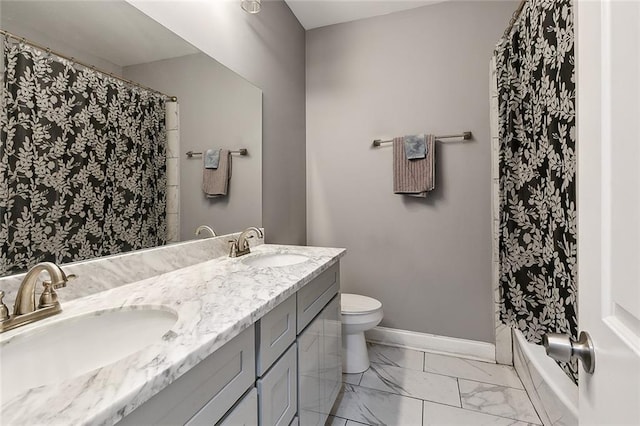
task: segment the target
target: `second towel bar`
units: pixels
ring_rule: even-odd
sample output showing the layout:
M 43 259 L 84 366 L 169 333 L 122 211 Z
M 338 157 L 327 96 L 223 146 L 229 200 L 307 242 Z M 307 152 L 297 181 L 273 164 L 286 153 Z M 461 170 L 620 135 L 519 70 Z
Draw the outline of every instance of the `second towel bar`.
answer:
M 248 155 L 248 150 L 244 148 L 234 151 L 230 151 L 230 153 L 240 154 L 238 155 L 244 156 Z M 204 154 L 201 152 L 188 151 L 186 154 L 187 158 L 192 158 L 195 156 L 200 156 Z
M 472 139 L 472 132 L 468 131 L 461 134 L 445 135 L 435 136 L 435 140 L 454 138 L 463 138 L 464 140 L 468 140 Z M 378 147 L 382 145 L 380 144 L 387 143 L 391 143 L 394 141 L 392 140 L 383 140 L 377 139 L 373 141 L 372 146 L 374 147 Z

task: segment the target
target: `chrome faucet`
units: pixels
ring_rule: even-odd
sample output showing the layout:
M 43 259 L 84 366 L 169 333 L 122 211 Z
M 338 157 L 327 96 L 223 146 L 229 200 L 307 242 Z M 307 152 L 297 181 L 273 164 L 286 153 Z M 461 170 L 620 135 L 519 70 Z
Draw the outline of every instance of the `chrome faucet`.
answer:
M 209 232 L 211 234 L 211 238 L 212 237 L 218 236 L 217 235 L 214 230 L 210 227 L 206 225 L 202 225 L 198 227 L 195 232 L 195 236 L 199 236 L 202 232 L 203 231 Z
M 256 227 L 249 227 L 243 231 L 240 235 L 237 240 L 230 240 L 231 246 L 230 253 L 230 257 L 239 257 L 250 253 L 250 249 L 248 241 L 249 238 L 253 238 L 253 235 L 249 235 L 254 232 L 259 239 L 264 237 L 263 231 Z
M 14 305 L 13 315 L 9 315 L 8 309 L 1 299 L 4 297 L 4 292 L 0 291 L 0 333 L 20 326 L 25 325 L 61 312 L 61 307 L 57 297 L 55 290 L 66 286 L 67 281 L 75 277 L 75 275 L 66 275 L 58 265 L 50 262 L 43 262 L 34 266 L 28 271 L 23 280 L 18 291 Z M 36 307 L 35 290 L 38 276 L 45 271 L 49 274 L 49 280 L 43 281 L 44 289 L 40 297 L 38 305 Z

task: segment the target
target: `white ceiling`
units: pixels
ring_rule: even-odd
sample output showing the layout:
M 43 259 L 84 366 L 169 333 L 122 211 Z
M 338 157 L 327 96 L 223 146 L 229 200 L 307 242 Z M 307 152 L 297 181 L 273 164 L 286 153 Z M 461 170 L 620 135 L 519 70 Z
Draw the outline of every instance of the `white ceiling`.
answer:
M 299 21 L 306 30 L 334 24 L 352 21 L 377 16 L 384 15 L 399 11 L 406 10 L 442 2 L 446 0 L 344 0 L 285 0 L 288 5 Z
M 62 41 L 66 44 L 122 67 L 197 53 L 197 49 L 158 23 L 124 1 L 49 1 L 45 0 L 35 1 L 12 1 L 2 0 L 2 19 L 3 27 L 23 29 L 26 34 L 36 34 L 47 40 Z M 33 40 L 48 45 L 47 41 Z

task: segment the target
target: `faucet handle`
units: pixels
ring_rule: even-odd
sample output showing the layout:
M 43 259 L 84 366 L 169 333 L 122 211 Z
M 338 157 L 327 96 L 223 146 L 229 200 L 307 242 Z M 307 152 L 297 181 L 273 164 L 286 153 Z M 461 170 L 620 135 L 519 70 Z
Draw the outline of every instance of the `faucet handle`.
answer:
M 230 251 L 229 256 L 233 258 L 237 257 L 238 245 L 238 240 L 233 238 L 227 241 L 230 243 Z
M 51 286 L 54 289 L 59 289 L 65 287 L 68 281 L 73 280 L 77 278 L 77 275 L 73 274 L 65 274 L 63 270 L 63 281 L 59 282 L 57 282 Z M 44 286 L 44 281 L 43 284 Z
M 9 319 L 9 312 L 7 307 L 4 303 L 3 299 L 5 295 L 4 291 L 0 290 L 0 323 Z
M 38 309 L 49 307 L 55 305 L 58 301 L 57 294 L 54 290 L 55 286 L 53 285 L 51 281 L 45 280 L 43 284 L 44 289 L 41 295 L 39 300 Z M 62 284 L 59 285 L 62 286 Z

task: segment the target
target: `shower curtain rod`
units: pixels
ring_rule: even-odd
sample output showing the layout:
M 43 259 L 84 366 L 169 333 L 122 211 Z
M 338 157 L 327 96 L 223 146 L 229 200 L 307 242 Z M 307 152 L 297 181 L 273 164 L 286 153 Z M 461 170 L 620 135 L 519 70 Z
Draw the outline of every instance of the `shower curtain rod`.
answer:
M 522 0 L 519 5 L 517 9 L 514 12 L 508 26 L 505 30 L 503 34 L 503 38 L 507 38 L 510 32 L 521 13 L 523 9 L 526 2 L 526 0 Z
M 31 41 L 2 29 L 0 29 L 0 34 L 6 37 L 11 38 L 46 52 L 46 53 L 53 54 L 64 59 L 76 64 L 90 69 L 101 74 L 106 75 L 112 78 L 123 82 L 161 95 L 173 102 L 177 101 L 177 96 L 171 96 L 159 91 L 130 80 L 118 76 L 110 72 L 99 69 L 92 65 L 84 63 L 72 57 L 70 57 L 55 51 L 47 47 Z

